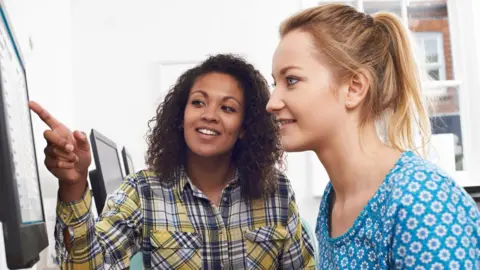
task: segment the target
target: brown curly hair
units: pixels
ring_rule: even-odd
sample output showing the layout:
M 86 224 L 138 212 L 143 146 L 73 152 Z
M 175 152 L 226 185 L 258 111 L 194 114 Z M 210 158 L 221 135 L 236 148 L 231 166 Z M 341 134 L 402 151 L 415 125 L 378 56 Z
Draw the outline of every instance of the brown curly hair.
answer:
M 266 111 L 266 105 L 270 96 L 268 83 L 258 70 L 239 56 L 228 54 L 221 54 L 210 57 L 200 64 L 188 70 L 180 76 L 156 111 L 156 116 L 149 121 L 149 131 L 147 136 L 148 150 L 146 156 L 146 162 L 151 170 L 155 171 L 159 176 L 160 181 L 167 183 L 172 183 L 176 180 L 176 176 L 186 164 L 187 145 L 185 141 L 182 126 L 184 112 L 191 88 L 198 77 L 206 74 L 215 72 L 229 75 L 235 78 L 243 91 L 245 102 L 245 112 L 243 121 L 244 137 L 236 142 L 232 156 L 232 162 L 239 171 L 242 194 L 249 198 L 257 198 L 266 192 L 272 192 L 276 186 L 277 176 L 275 166 L 282 164 L 283 151 L 281 150 L 278 126 L 273 116 Z

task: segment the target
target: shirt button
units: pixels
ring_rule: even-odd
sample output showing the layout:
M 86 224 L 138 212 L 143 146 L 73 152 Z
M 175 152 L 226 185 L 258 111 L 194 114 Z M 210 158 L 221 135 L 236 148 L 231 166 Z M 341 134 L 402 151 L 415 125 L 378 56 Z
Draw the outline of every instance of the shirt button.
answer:
M 227 196 L 226 198 L 225 196 L 223 199 L 224 202 L 227 202 L 228 200 Z

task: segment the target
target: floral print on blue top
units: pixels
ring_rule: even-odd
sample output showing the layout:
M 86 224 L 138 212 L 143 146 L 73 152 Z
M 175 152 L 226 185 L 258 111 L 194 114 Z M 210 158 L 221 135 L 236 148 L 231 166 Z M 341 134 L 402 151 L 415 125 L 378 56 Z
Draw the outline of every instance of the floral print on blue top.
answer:
M 352 227 L 344 234 L 336 238 L 330 238 L 328 226 L 330 201 L 333 190 L 331 184 L 327 185 L 321 204 L 316 229 L 316 233 L 318 237 L 321 269 L 480 269 L 479 257 L 480 253 L 479 239 L 480 217 L 478 208 L 469 195 L 438 167 L 409 151 L 404 152 L 377 191 L 357 218 Z

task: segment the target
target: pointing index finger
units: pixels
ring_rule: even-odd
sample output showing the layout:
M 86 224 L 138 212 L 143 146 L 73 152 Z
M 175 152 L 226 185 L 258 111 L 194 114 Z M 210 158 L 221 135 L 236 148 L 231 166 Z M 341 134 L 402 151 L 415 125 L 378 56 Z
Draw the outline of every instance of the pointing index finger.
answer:
M 30 109 L 36 113 L 41 119 L 44 122 L 52 129 L 54 129 L 60 126 L 62 124 L 57 120 L 46 110 L 40 105 L 34 101 L 30 101 L 29 104 Z

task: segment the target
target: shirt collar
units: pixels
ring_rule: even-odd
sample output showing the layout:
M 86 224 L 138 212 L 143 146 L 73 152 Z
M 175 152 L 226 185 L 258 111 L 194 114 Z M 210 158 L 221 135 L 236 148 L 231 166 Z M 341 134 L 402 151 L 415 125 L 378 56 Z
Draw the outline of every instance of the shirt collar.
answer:
M 190 178 L 188 176 L 185 169 L 181 167 L 179 174 L 177 178 L 178 188 L 182 196 L 186 189 L 190 188 L 193 192 L 195 196 L 200 197 L 204 197 L 206 198 L 200 190 L 192 183 Z M 240 182 L 240 173 L 238 169 L 235 172 L 235 173 L 234 177 L 225 188 L 225 189 L 230 188 L 232 189 L 238 186 Z

